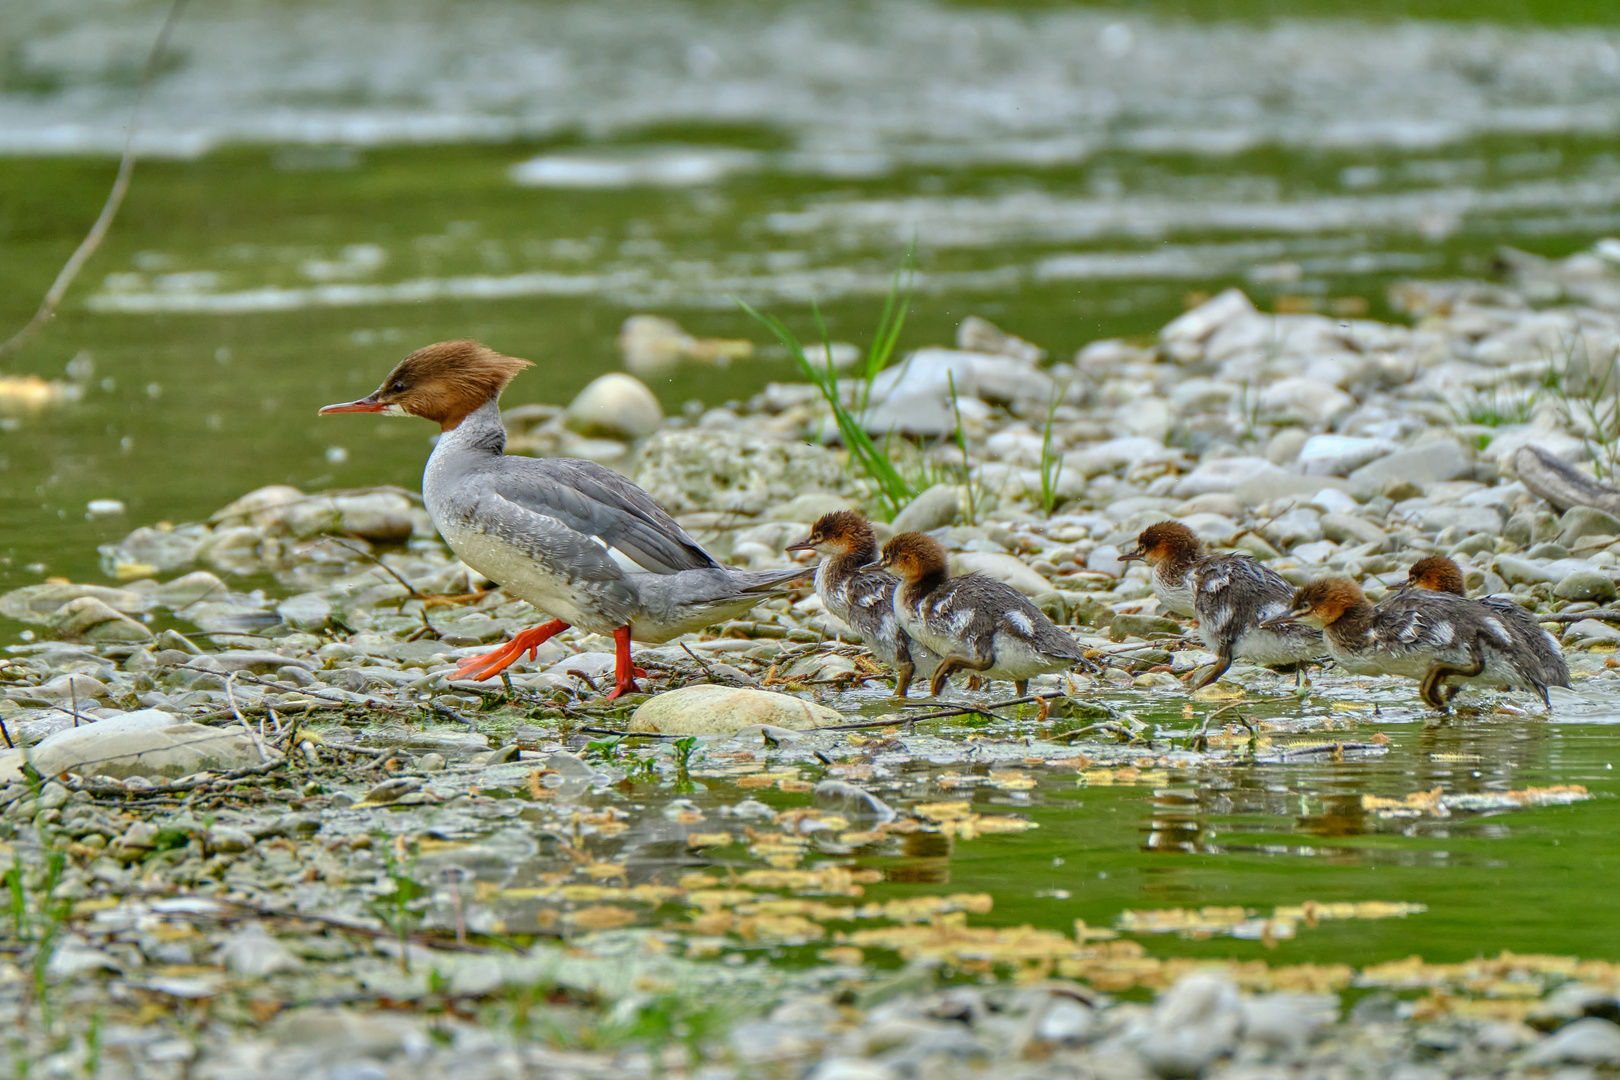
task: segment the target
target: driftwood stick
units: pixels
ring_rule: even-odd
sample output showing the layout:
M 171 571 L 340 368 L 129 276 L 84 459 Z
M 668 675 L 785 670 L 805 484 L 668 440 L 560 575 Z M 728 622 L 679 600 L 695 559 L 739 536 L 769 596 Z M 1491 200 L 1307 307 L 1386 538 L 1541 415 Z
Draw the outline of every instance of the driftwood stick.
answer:
M 1613 514 L 1620 514 L 1620 489 L 1600 483 L 1537 445 L 1525 445 L 1512 456 L 1512 465 L 1519 479 L 1527 489 L 1562 512 L 1576 506 L 1592 506 Z

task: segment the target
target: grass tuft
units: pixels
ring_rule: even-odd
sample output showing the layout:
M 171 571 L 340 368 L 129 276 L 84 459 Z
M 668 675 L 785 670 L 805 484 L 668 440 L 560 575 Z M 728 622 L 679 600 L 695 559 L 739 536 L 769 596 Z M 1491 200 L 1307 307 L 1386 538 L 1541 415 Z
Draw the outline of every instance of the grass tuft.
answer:
M 874 484 L 886 518 L 890 519 L 913 500 L 917 493 L 865 430 L 864 423 L 874 379 L 892 360 L 907 313 L 912 291 L 911 256 L 908 252 L 905 266 L 896 272 L 875 335 L 859 370 L 857 389 L 850 404 L 844 403 L 832 361 L 831 342 L 817 304 L 811 307 L 824 348 L 825 363 L 812 363 L 799 339 L 777 318 L 759 311 L 741 299 L 734 300 L 743 311 L 768 329 L 782 344 L 831 409 L 842 440 L 854 460 Z

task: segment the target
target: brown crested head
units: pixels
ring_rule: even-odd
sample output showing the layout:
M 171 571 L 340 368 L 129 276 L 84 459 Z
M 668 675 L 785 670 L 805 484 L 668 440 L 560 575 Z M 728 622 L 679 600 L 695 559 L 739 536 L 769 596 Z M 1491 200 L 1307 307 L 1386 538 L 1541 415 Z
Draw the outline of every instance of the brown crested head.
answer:
M 855 510 L 841 510 L 825 514 L 814 523 L 807 538 L 786 547 L 788 552 L 812 550 L 834 557 L 851 556 L 869 559 L 877 554 L 875 533 L 869 521 Z
M 1182 523 L 1173 520 L 1151 524 L 1139 534 L 1136 547 L 1120 554 L 1121 561 L 1143 560 L 1151 565 L 1199 558 L 1203 550 L 1202 543 L 1194 532 Z
M 530 361 L 504 355 L 472 340 L 455 340 L 422 347 L 400 362 L 373 394 L 353 402 L 326 406 L 318 413 L 365 412 L 418 416 L 439 423 L 444 430 L 453 429 L 469 414 L 487 402 L 497 398 L 508 383 L 525 368 L 532 366 Z
M 923 533 L 912 532 L 898 535 L 884 545 L 879 564 L 880 568 L 905 582 L 915 582 L 931 576 L 943 577 L 947 572 L 947 554 L 939 542 Z
M 1367 603 L 1364 593 L 1355 582 L 1344 578 L 1329 578 L 1315 581 L 1297 590 L 1290 614 L 1300 621 L 1322 628 L 1331 626 L 1351 610 Z
M 1436 555 L 1419 559 L 1410 566 L 1406 586 L 1451 594 L 1463 597 L 1467 595 L 1463 575 L 1456 563 L 1448 557 Z

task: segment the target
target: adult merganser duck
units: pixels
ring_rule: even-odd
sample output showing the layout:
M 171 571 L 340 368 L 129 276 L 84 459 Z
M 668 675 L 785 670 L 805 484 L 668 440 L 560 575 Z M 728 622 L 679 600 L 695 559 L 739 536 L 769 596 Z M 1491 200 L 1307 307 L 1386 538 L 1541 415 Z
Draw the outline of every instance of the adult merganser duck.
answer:
M 879 556 L 875 533 L 869 521 L 853 510 L 828 513 L 815 522 L 807 539 L 787 546 L 787 552 L 813 550 L 824 556 L 815 571 L 815 589 L 825 608 L 855 630 L 877 658 L 896 672 L 896 696 L 905 697 L 917 666 L 933 671 L 938 665 L 940 656 L 910 637 L 896 618 L 893 600 L 899 582 L 889 574 L 863 569 Z
M 1502 621 L 1514 643 L 1514 656 L 1529 685 L 1550 709 L 1549 686 L 1570 687 L 1569 673 L 1557 638 L 1543 628 L 1532 613 L 1510 599 L 1503 597 L 1485 597 L 1475 600 Z M 1435 555 L 1419 559 L 1410 566 L 1406 587 L 1440 592 L 1466 598 L 1467 594 L 1462 572 L 1455 562 L 1444 556 Z
M 1018 695 L 1026 694 L 1031 676 L 1068 670 L 1087 661 L 1083 648 L 1012 587 L 976 573 L 954 578 L 948 577 L 946 552 L 938 542 L 923 533 L 905 533 L 891 539 L 882 550 L 881 558 L 866 568 L 886 570 L 902 582 L 894 594 L 893 609 L 900 625 L 914 639 L 942 657 L 930 679 L 930 692 L 937 697 L 952 673 L 961 669 L 974 672 L 986 679 L 1012 679 Z
M 747 611 L 803 569 L 744 572 L 719 564 L 645 492 L 613 471 L 589 461 L 504 456 L 506 434 L 497 404 L 502 390 L 530 361 L 502 355 L 478 343 L 464 340 L 428 345 L 405 358 L 372 394 L 352 402 L 325 406 L 319 414 L 360 412 L 418 416 L 439 423 L 442 432 L 423 472 L 423 502 L 442 536 L 463 562 L 553 618 L 521 632 L 498 650 L 463 660 L 450 678 L 488 679 L 569 626 L 615 636 L 616 684 L 608 699 L 638 689 L 634 678 L 647 675 L 631 662 L 629 641 L 662 642 Z
M 1194 691 L 1217 681 L 1238 657 L 1266 667 L 1295 667 L 1321 659 L 1325 651 L 1320 631 L 1285 617 L 1295 598 L 1295 588 L 1273 570 L 1241 553 L 1206 555 L 1202 543 L 1191 529 L 1176 521 L 1151 524 L 1139 534 L 1136 548 L 1120 554 L 1123 561 L 1142 560 L 1152 567 L 1152 588 L 1161 605 L 1176 613 L 1197 618 L 1197 637 L 1217 655 L 1213 666 L 1191 686 Z
M 1374 607 L 1355 582 L 1339 577 L 1314 581 L 1297 592 L 1289 617 L 1322 628 L 1329 655 L 1342 667 L 1356 674 L 1395 674 L 1419 680 L 1421 700 L 1439 711 L 1447 708 L 1443 691 L 1447 679 L 1457 678 L 1465 685 L 1504 687 L 1529 683 L 1519 665 L 1523 657 L 1503 622 L 1485 606 L 1442 592 L 1414 589 L 1399 591 Z

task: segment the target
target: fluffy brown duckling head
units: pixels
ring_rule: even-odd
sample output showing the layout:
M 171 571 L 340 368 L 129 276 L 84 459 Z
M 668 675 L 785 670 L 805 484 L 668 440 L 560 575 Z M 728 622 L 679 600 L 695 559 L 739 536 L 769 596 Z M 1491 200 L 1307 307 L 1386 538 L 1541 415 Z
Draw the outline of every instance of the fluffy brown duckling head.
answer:
M 1120 554 L 1121 561 L 1143 561 L 1153 566 L 1168 562 L 1193 561 L 1202 554 L 1202 543 L 1191 529 L 1179 522 L 1167 521 L 1150 525 L 1139 534 L 1136 547 Z
M 1300 622 L 1322 629 L 1329 627 L 1342 618 L 1349 610 L 1368 604 L 1365 595 L 1355 582 L 1345 578 L 1329 578 L 1312 582 L 1296 591 L 1294 603 L 1289 615 Z
M 905 582 L 912 583 L 931 577 L 944 577 L 947 572 L 947 556 L 944 548 L 933 538 L 921 533 L 902 533 L 892 539 L 883 547 L 881 557 L 871 568 L 884 570 Z
M 826 514 L 815 522 L 806 538 L 785 548 L 786 552 L 815 551 L 825 556 L 838 557 L 854 556 L 869 559 L 877 554 L 876 537 L 871 523 L 857 511 L 841 510 Z
M 470 413 L 497 397 L 515 376 L 531 365 L 530 361 L 500 354 L 476 341 L 461 340 L 436 343 L 417 350 L 400 362 L 372 394 L 352 402 L 330 405 L 319 410 L 319 414 L 362 412 L 417 416 L 439 423 L 444 431 L 453 429 Z
M 1456 563 L 1448 557 L 1435 555 L 1422 558 L 1411 565 L 1406 583 L 1410 587 L 1447 593 L 1462 597 L 1467 596 L 1463 575 Z

